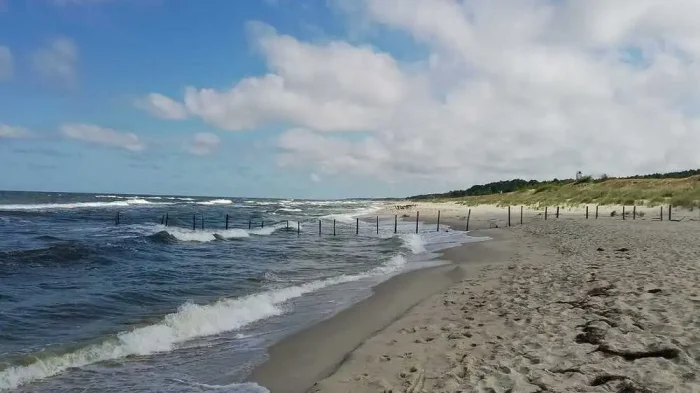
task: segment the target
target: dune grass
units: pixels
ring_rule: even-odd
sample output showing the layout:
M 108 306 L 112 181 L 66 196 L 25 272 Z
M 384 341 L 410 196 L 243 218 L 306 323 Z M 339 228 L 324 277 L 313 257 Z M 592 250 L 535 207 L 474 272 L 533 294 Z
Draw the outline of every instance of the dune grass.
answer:
M 477 196 L 434 199 L 441 201 L 452 201 L 471 206 L 488 204 L 502 206 L 515 205 L 538 206 L 573 206 L 586 204 L 655 206 L 669 204 L 674 206 L 691 208 L 700 206 L 700 175 L 686 178 L 674 179 L 621 179 L 617 178 L 598 181 L 587 178 L 571 183 L 563 184 L 549 184 L 534 188 L 505 193 Z

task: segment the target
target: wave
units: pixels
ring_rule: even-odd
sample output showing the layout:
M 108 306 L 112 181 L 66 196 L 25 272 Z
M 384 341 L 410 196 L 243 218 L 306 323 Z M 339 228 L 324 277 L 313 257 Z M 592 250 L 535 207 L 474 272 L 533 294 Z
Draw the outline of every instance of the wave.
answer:
M 406 246 L 411 249 L 413 254 L 418 254 L 426 252 L 425 244 L 425 240 L 421 235 L 417 234 L 408 234 L 400 236 Z
M 319 218 L 325 220 L 335 220 L 342 223 L 353 223 L 356 219 L 360 217 L 365 216 L 376 211 L 380 209 L 380 207 L 376 207 L 361 208 L 353 210 L 355 211 L 344 213 L 337 213 L 326 215 Z
M 277 224 L 260 228 L 249 230 L 248 233 L 252 235 L 264 235 L 262 236 L 270 235 L 278 230 L 287 229 L 287 222 L 282 222 Z M 290 231 L 297 228 L 297 222 L 289 220 L 288 223 Z
M 284 313 L 287 309 L 283 306 L 287 301 L 330 286 L 398 272 L 407 263 L 402 255 L 396 255 L 384 264 L 363 273 L 352 275 L 344 275 L 313 281 L 300 285 L 262 292 L 238 298 L 222 299 L 212 304 L 204 305 L 185 303 L 175 312 L 166 316 L 158 323 L 119 333 L 113 338 L 60 355 L 47 356 L 28 365 L 12 366 L 0 371 L 0 390 L 13 389 L 31 382 L 57 375 L 71 368 L 77 368 L 96 363 L 119 359 L 131 356 L 143 356 L 176 350 L 180 344 L 193 339 L 238 330 L 254 322 Z
M 234 202 L 233 201 L 226 199 L 215 199 L 217 200 L 213 200 L 201 202 L 197 202 L 197 204 L 204 205 L 224 205 L 231 204 Z
M 282 211 L 285 212 L 301 212 L 302 210 L 303 209 L 295 208 L 280 208 L 275 211 L 276 212 Z
M 74 241 L 57 244 L 46 248 L 8 251 L 0 252 L 0 261 L 6 263 L 39 264 L 43 265 L 69 263 L 83 260 L 94 253 L 94 249 Z M 56 238 L 51 241 L 60 241 L 60 239 Z
M 151 239 L 160 241 L 171 242 L 181 241 L 186 242 L 210 242 L 220 240 L 224 240 L 249 237 L 250 235 L 247 230 L 240 229 L 195 231 L 187 229 L 170 227 L 161 227 L 165 229 L 149 236 Z
M 268 389 L 253 382 L 239 383 L 234 383 L 227 385 L 214 385 L 190 381 L 186 381 L 177 379 L 172 379 L 177 383 L 195 388 L 198 391 L 206 392 L 209 391 L 213 391 L 221 393 L 270 393 Z
M 146 236 L 152 240 L 164 242 L 175 242 L 179 241 L 188 242 L 208 242 L 250 237 L 251 235 L 264 236 L 272 235 L 276 231 L 286 228 L 287 223 L 279 223 L 274 225 L 249 230 L 237 228 L 225 230 L 193 230 L 175 227 L 167 227 L 160 225 L 156 226 L 157 232 L 153 233 L 153 226 L 143 228 L 150 233 Z M 289 227 L 296 229 L 297 222 L 289 221 Z
M 0 205 L 0 210 L 15 211 L 20 210 L 24 211 L 29 210 L 53 210 L 70 209 L 93 208 L 127 207 L 137 205 L 164 205 L 170 203 L 158 203 L 152 202 L 142 199 L 128 199 L 128 200 L 105 202 L 86 202 L 64 203 L 38 204 L 16 204 Z

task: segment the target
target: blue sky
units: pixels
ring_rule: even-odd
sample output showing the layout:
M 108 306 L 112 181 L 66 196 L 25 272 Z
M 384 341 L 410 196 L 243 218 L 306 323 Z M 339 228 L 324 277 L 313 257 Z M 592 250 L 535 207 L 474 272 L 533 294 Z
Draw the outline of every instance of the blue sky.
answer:
M 134 100 L 151 92 L 173 95 L 181 94 L 186 85 L 220 88 L 230 86 L 243 77 L 265 73 L 266 68 L 262 58 L 251 46 L 247 22 L 261 21 L 283 32 L 304 39 L 325 39 L 343 31 L 343 19 L 322 0 L 291 7 L 290 2 L 211 0 L 203 8 L 200 2 L 184 0 L 164 1 L 84 1 L 66 2 L 9 0 L 0 13 L 0 44 L 9 47 L 12 53 L 14 69 L 12 78 L 0 84 L 0 123 L 31 130 L 32 138 L 0 139 L 0 189 L 41 190 L 258 196 L 329 197 L 383 195 L 391 191 L 379 182 L 365 179 L 324 177 L 321 184 L 311 168 L 280 168 L 275 163 L 275 136 L 283 129 L 273 123 L 250 131 L 235 133 L 222 131 L 197 119 L 180 122 L 169 122 L 153 117 L 133 104 Z M 82 123 L 135 133 L 150 146 L 136 152 L 63 138 L 58 131 L 63 123 Z M 70 39 L 79 54 L 73 66 L 74 80 L 39 76 L 32 68 L 32 55 L 58 38 Z M 182 142 L 201 132 L 216 133 L 221 143 L 215 153 L 201 156 L 189 154 L 181 148 Z
M 700 166 L 695 147 L 700 145 L 700 91 L 691 87 L 700 84 L 700 26 L 695 19 L 700 3 L 679 0 L 626 2 L 562 0 L 428 0 L 0 0 L 0 189 L 230 196 L 319 198 L 399 196 L 466 188 L 473 184 L 518 177 L 543 179 L 573 177 L 575 173 L 619 175 L 688 169 Z

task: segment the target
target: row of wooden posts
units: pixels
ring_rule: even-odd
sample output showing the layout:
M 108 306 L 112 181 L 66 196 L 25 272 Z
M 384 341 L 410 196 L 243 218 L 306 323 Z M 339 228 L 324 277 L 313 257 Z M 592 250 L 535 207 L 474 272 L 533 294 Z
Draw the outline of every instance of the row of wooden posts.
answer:
M 161 225 L 168 227 L 169 225 L 169 212 L 161 216 Z M 197 231 L 197 214 L 192 214 L 192 230 Z M 115 219 L 115 225 L 120 225 L 122 216 L 121 212 L 117 212 Z M 230 226 L 230 215 L 226 213 L 225 220 L 225 229 L 228 230 Z M 394 220 L 394 233 L 398 233 L 398 215 L 395 215 Z M 417 212 L 415 230 L 417 234 L 419 230 L 419 212 Z M 379 234 L 380 222 L 379 215 L 376 218 L 376 233 Z M 200 224 L 200 229 L 205 230 L 204 219 L 204 215 L 201 215 Z M 319 235 L 322 235 L 322 219 L 318 220 Z M 355 233 L 359 235 L 359 218 L 356 218 L 356 229 Z M 438 216 L 436 230 L 439 231 L 440 225 L 440 212 L 438 212 Z M 333 223 L 333 235 L 336 236 L 336 221 L 334 218 Z M 248 229 L 252 230 L 252 220 L 248 220 Z M 264 228 L 265 224 L 265 220 L 261 220 L 260 228 Z M 297 233 L 300 233 L 300 223 L 297 221 Z M 289 230 L 289 220 L 286 220 L 286 230 Z M 467 231 L 468 229 L 468 220 L 467 222 Z
M 161 217 L 161 225 L 169 226 L 169 212 Z M 415 233 L 419 233 L 419 228 L 420 212 L 416 212 L 415 227 Z M 192 219 L 192 230 L 196 232 L 197 226 L 197 214 L 193 214 Z M 511 206 L 507 206 L 507 225 L 511 227 Z M 468 232 L 471 213 L 471 209 L 468 209 L 468 213 L 466 219 L 466 225 L 465 230 Z M 440 230 L 441 211 L 438 211 L 437 217 L 436 232 Z M 115 225 L 120 225 L 122 214 L 118 211 L 115 217 Z M 230 215 L 226 213 L 225 220 L 225 229 L 228 230 L 230 222 Z M 394 216 L 394 233 L 398 232 L 398 215 Z M 668 206 L 668 220 L 672 221 L 672 205 Z M 318 219 L 318 229 L 319 237 L 322 233 L 322 220 Z M 520 206 L 520 225 L 523 225 L 523 206 Z M 379 234 L 379 227 L 380 221 L 378 215 L 376 218 L 376 233 Z M 633 206 L 632 219 L 635 220 L 637 215 L 636 206 Z M 595 219 L 599 218 L 599 206 L 595 206 Z M 560 211 L 560 207 L 556 206 L 555 217 L 559 219 Z M 660 208 L 660 220 L 663 221 L 664 209 L 662 205 Z M 586 205 L 585 214 L 585 218 L 589 220 L 589 207 Z M 548 220 L 548 207 L 545 207 L 544 214 L 544 220 Z M 356 220 L 356 235 L 359 234 L 359 217 Z M 336 221 L 334 218 L 333 223 L 333 235 L 336 236 Z M 622 208 L 622 220 L 626 219 L 625 205 Z M 201 215 L 201 231 L 205 228 L 203 215 Z M 248 230 L 252 229 L 253 220 L 248 220 Z M 300 234 L 300 223 L 297 221 L 297 233 Z M 265 224 L 264 220 L 262 220 L 259 228 L 264 228 Z M 286 220 L 286 230 L 289 231 L 289 220 Z

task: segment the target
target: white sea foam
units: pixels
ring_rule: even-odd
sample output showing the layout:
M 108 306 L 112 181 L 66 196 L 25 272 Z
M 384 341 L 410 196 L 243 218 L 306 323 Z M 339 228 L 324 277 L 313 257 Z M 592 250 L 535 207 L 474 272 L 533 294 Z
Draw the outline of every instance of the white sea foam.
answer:
M 196 391 L 200 392 L 213 391 L 223 393 L 270 393 L 268 389 L 252 382 L 242 383 L 235 383 L 227 385 L 215 385 L 183 380 L 173 379 L 178 383 L 196 388 Z
M 404 242 L 411 250 L 413 254 L 417 254 L 421 253 L 426 252 L 425 241 L 421 234 L 406 234 L 405 235 L 401 235 L 401 237 Z
M 181 241 L 188 242 L 211 242 L 222 238 L 226 239 L 243 238 L 249 237 L 250 235 L 265 236 L 271 235 L 276 231 L 286 228 L 286 222 L 272 225 L 261 228 L 257 228 L 249 230 L 236 228 L 227 230 L 194 230 L 177 227 L 166 227 L 161 225 L 151 226 L 133 226 L 137 229 L 142 228 L 147 234 L 151 235 L 161 231 L 165 231 L 172 236 Z M 297 222 L 293 221 L 289 221 L 289 227 L 296 229 Z
M 197 202 L 198 204 L 203 205 L 225 205 L 234 203 L 230 200 L 226 199 L 215 199 L 217 200 L 213 200 L 201 202 Z
M 16 204 L 0 205 L 0 210 L 42 210 L 65 209 L 97 208 L 126 207 L 134 205 L 163 205 L 169 203 L 158 203 L 152 202 L 142 199 L 128 199 L 126 200 L 108 202 L 86 202 L 64 203 L 36 204 Z
M 123 358 L 129 356 L 142 356 L 175 350 L 180 344 L 193 339 L 237 330 L 253 322 L 285 313 L 284 303 L 290 300 L 329 286 L 360 280 L 374 276 L 392 274 L 402 269 L 406 262 L 402 256 L 398 255 L 383 265 L 360 274 L 339 276 L 295 286 L 273 290 L 232 299 L 224 299 L 210 305 L 184 304 L 174 313 L 168 315 L 159 323 L 138 328 L 118 334 L 116 338 L 82 348 L 66 354 L 39 359 L 29 365 L 9 367 L 0 371 L 0 390 L 13 389 L 25 384 L 59 374 L 71 368 L 82 367 L 90 364 Z
M 286 222 L 284 223 L 280 223 L 273 225 L 260 228 L 254 229 L 249 230 L 248 233 L 252 235 L 260 235 L 264 236 L 273 234 L 276 231 L 281 229 L 286 228 L 287 224 Z M 295 228 L 298 222 L 293 221 L 289 221 L 289 228 Z
M 197 230 L 195 231 L 187 229 L 174 227 L 164 227 L 160 226 L 161 230 L 165 230 L 172 236 L 181 241 L 190 242 L 209 242 L 217 240 L 217 235 L 224 239 L 241 238 L 249 237 L 250 236 L 247 230 L 240 229 L 218 230 Z
M 303 209 L 295 208 L 281 208 L 276 210 L 276 211 L 293 212 L 301 212 L 302 210 Z
M 355 222 L 356 218 L 368 215 L 380 209 L 380 207 L 376 206 L 371 207 L 363 208 L 356 209 L 350 212 L 344 213 L 336 213 L 327 215 L 320 217 L 323 220 L 335 220 L 339 222 L 346 223 L 350 223 Z
M 130 198 L 125 202 L 130 205 L 139 205 L 152 204 L 155 202 L 151 202 L 144 199 L 138 198 Z

